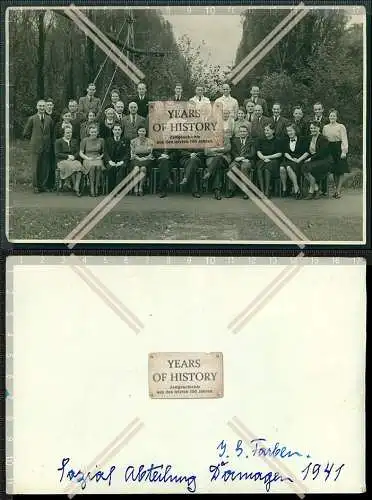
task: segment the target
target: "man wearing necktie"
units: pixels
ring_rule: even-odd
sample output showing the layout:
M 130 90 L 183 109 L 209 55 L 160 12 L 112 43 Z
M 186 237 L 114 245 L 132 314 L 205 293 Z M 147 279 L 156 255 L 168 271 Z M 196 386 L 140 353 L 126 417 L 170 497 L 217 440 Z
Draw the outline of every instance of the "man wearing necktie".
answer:
M 286 127 L 288 123 L 289 123 L 287 119 L 282 117 L 281 114 L 281 105 L 278 103 L 274 103 L 272 109 L 272 121 L 273 127 L 275 134 L 276 137 L 281 140 L 285 138 L 286 138 Z
M 249 178 L 252 171 L 254 158 L 256 153 L 255 142 L 252 137 L 248 136 L 249 131 L 246 123 L 239 126 L 239 137 L 233 137 L 231 147 L 232 162 L 229 168 L 231 170 L 235 166 L 245 175 Z M 234 191 L 236 187 L 235 183 L 228 178 L 227 183 L 227 193 L 226 197 L 230 198 L 234 196 Z M 244 192 L 243 198 L 248 200 L 248 196 Z
M 51 118 L 45 114 L 45 100 L 40 100 L 37 104 L 37 113 L 29 118 L 26 124 L 23 134 L 26 139 L 30 139 L 30 152 L 34 193 L 46 191 L 48 187 L 47 185 L 50 174 L 51 162 L 51 152 L 53 145 L 53 123 Z
M 324 110 L 323 105 L 319 102 L 318 102 L 313 105 L 314 116 L 312 120 L 318 122 L 320 127 L 321 133 L 323 129 L 323 128 L 326 123 L 326 121 L 323 115 L 324 115 Z
M 97 116 L 100 110 L 101 104 L 100 99 L 94 96 L 96 91 L 96 87 L 94 83 L 90 83 L 87 88 L 87 96 L 80 97 L 78 106 L 80 115 L 86 119 L 87 119 L 89 111 L 93 111 Z
M 180 101 L 184 100 L 183 99 L 182 95 L 183 89 L 182 85 L 178 83 L 179 84 L 176 84 L 174 91 L 174 100 L 179 102 Z
M 243 105 L 244 108 L 246 106 L 247 101 L 252 101 L 255 105 L 258 104 L 262 106 L 264 116 L 268 116 L 268 107 L 265 99 L 259 96 L 260 90 L 258 86 L 252 86 L 250 92 L 251 95 L 249 99 L 245 99 Z
M 124 131 L 123 136 L 124 134 L 125 139 L 130 141 L 137 137 L 137 130 L 142 127 L 147 128 L 146 119 L 138 114 L 138 107 L 135 101 L 129 103 L 128 107 L 129 109 L 129 115 L 126 115 L 123 119 L 123 125 Z
M 137 104 L 138 108 L 138 114 L 144 118 L 148 118 L 148 107 L 149 99 L 147 93 L 147 88 L 145 83 L 141 82 L 140 82 L 137 87 L 137 96 L 132 100 Z
M 130 160 L 130 142 L 122 137 L 122 128 L 119 123 L 115 123 L 113 127 L 113 132 L 112 137 L 108 137 L 105 142 L 105 162 L 107 170 L 106 172 L 107 178 L 107 184 L 108 192 L 111 192 L 117 184 L 123 180 Z
M 253 101 L 247 101 L 246 106 L 246 119 L 248 122 L 252 122 L 254 115 L 255 105 Z

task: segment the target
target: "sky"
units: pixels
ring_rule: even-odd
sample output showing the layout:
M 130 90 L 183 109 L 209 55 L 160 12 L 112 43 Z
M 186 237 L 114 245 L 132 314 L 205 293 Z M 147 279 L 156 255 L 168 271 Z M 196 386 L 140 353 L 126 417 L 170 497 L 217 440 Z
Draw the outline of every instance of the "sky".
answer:
M 172 24 L 174 34 L 177 39 L 186 33 L 189 36 L 194 46 L 198 46 L 204 39 L 207 44 L 203 47 L 202 54 L 204 59 L 212 64 L 220 64 L 221 66 L 234 65 L 235 55 L 241 39 L 242 31 L 241 17 L 239 12 L 234 13 L 209 15 L 201 11 L 187 15 L 185 11 L 182 15 L 179 10 L 175 10 L 169 16 L 169 12 L 164 9 L 163 14 L 166 19 Z M 359 14 L 352 14 L 350 24 L 362 22 L 364 17 Z

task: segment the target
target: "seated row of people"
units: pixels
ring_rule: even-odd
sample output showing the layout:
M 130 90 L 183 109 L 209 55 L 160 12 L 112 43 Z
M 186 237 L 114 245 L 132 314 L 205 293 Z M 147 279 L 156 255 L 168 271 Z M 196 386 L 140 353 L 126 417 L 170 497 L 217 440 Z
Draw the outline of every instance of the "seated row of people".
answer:
M 217 148 L 186 150 L 154 150 L 153 141 L 146 136 L 146 125 L 140 125 L 137 130 L 137 137 L 130 140 L 123 133 L 123 125 L 119 122 L 114 123 L 111 136 L 99 137 L 99 125 L 93 122 L 87 126 L 88 136 L 83 137 L 79 145 L 78 140 L 73 137 L 73 125 L 66 122 L 63 131 L 63 137 L 56 140 L 55 147 L 55 155 L 60 179 L 73 178 L 76 195 L 81 196 L 81 175 L 89 175 L 90 196 L 98 196 L 103 174 L 107 180 L 109 192 L 124 178 L 129 167 L 145 174 L 136 186 L 135 190 L 138 195 L 144 195 L 144 182 L 154 166 L 159 166 L 160 197 L 165 197 L 167 193 L 172 167 L 182 167 L 184 174 L 180 185 L 189 185 L 193 196 L 200 198 L 200 183 L 197 178 L 198 172 L 206 166 L 206 172 L 202 181 L 209 183 L 216 199 L 220 201 L 225 173 L 235 166 L 250 179 L 255 171 L 259 188 L 266 196 L 270 197 L 271 180 L 280 178 L 284 197 L 288 192 L 287 185 L 289 179 L 293 186 L 293 193 L 296 198 L 302 197 L 299 180 L 302 175 L 308 180 L 310 188 L 306 199 L 318 198 L 320 194 L 319 183 L 330 171 L 336 176 L 342 177 L 348 170 L 345 145 L 339 135 L 343 126 L 337 122 L 337 112 L 333 110 L 330 114 L 330 124 L 324 127 L 322 136 L 319 122 L 313 120 L 309 127 L 310 136 L 301 136 L 296 124 L 290 123 L 286 125 L 286 139 L 275 136 L 274 124 L 269 123 L 264 126 L 264 137 L 255 138 L 250 135 L 249 126 L 245 123 L 239 124 L 238 137 L 232 136 L 229 130 L 225 130 L 223 147 Z M 227 175 L 226 196 L 232 197 L 236 188 L 235 184 Z M 340 193 L 336 189 L 335 198 L 340 198 Z

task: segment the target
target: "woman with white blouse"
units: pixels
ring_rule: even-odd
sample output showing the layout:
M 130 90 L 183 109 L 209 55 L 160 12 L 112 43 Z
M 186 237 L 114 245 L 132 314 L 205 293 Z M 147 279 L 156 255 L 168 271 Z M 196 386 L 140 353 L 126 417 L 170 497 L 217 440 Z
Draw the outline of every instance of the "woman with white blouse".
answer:
M 323 135 L 329 140 L 329 151 L 333 159 L 332 172 L 333 172 L 336 189 L 333 197 L 338 199 L 342 196 L 340 194 L 344 179 L 344 174 L 349 172 L 349 169 L 347 161 L 348 147 L 348 140 L 346 128 L 345 126 L 337 121 L 338 115 L 337 111 L 335 109 L 331 109 L 329 113 L 329 124 L 326 124 L 323 128 Z

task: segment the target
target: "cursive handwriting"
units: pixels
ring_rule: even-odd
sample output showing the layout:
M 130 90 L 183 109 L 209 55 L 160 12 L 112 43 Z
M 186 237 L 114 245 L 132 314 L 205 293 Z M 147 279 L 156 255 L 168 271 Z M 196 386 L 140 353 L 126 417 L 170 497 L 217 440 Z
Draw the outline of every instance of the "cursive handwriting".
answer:
M 70 461 L 70 458 L 67 457 L 62 459 L 61 467 L 58 468 L 57 471 L 61 471 L 60 481 L 61 483 L 66 474 L 66 478 L 72 481 L 78 482 L 83 490 L 86 488 L 87 483 L 88 479 L 90 481 L 96 480 L 97 484 L 100 481 L 108 481 L 109 486 L 111 487 L 112 475 L 116 468 L 115 466 L 111 466 L 109 472 L 104 472 L 100 470 L 96 470 L 94 473 L 90 471 L 86 473 L 80 470 L 80 469 L 76 471 L 72 468 L 66 473 L 66 467 Z
M 269 492 L 272 484 L 278 481 L 283 482 L 287 481 L 292 482 L 294 481 L 289 476 L 285 477 L 281 476 L 278 472 L 263 472 L 259 471 L 255 472 L 244 472 L 236 471 L 232 469 L 226 469 L 221 472 L 221 468 L 225 467 L 229 462 L 225 461 L 221 461 L 218 465 L 210 465 L 209 472 L 212 474 L 210 480 L 212 482 L 220 479 L 226 482 L 229 481 L 259 481 L 263 481 L 266 491 Z
M 196 490 L 196 475 L 181 475 L 171 474 L 172 465 L 168 465 L 164 466 L 164 464 L 158 465 L 151 464 L 150 468 L 142 464 L 136 469 L 132 464 L 125 469 L 125 481 L 142 482 L 147 482 L 180 483 L 187 482 L 187 489 L 190 493 L 194 493 Z M 165 466 L 165 470 L 163 470 Z
M 284 458 L 291 458 L 294 456 L 303 457 L 305 455 L 297 451 L 292 451 L 285 446 L 279 444 L 277 441 L 274 446 L 268 447 L 266 444 L 267 440 L 264 438 L 258 438 L 250 440 L 250 446 L 243 446 L 243 440 L 237 440 L 234 452 L 238 458 L 242 456 L 248 459 L 249 447 L 251 450 L 253 456 L 264 456 Z M 216 448 L 219 452 L 219 457 L 229 458 L 227 454 L 227 444 L 225 440 L 221 440 Z M 305 458 L 311 458 L 309 454 Z

